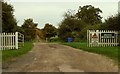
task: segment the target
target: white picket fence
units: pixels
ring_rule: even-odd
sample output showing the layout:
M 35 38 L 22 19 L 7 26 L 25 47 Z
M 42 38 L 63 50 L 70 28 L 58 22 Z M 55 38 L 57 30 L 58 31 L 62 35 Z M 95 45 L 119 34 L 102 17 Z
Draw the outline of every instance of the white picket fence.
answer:
M 117 46 L 119 44 L 118 41 L 118 31 L 106 30 L 87 30 L 87 45 L 88 47 L 99 46 L 104 46 L 102 47 L 111 46 Z
M 0 50 L 13 49 L 17 49 L 21 47 L 22 46 L 24 46 L 24 35 L 18 32 L 14 32 L 16 33 L 0 33 Z

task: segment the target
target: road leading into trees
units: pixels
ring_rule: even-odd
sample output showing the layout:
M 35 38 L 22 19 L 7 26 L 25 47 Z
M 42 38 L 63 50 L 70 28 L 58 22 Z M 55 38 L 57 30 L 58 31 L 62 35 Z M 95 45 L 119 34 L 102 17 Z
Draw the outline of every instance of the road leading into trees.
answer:
M 55 43 L 35 43 L 33 49 L 26 54 L 21 56 L 21 57 L 14 59 L 10 60 L 12 61 L 8 63 L 3 63 L 3 72 L 117 72 L 118 70 L 118 68 L 111 59 L 107 58 L 107 57 L 96 54 L 90 53 L 80 50 L 67 46 L 62 45 Z

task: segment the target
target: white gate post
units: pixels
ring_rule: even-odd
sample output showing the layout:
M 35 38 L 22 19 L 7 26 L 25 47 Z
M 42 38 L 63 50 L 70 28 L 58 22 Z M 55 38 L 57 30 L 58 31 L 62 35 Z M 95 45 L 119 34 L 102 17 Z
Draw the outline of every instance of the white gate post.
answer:
M 18 32 L 16 32 L 15 35 L 15 48 L 18 49 Z
M 2 50 L 2 33 L 0 33 L 0 50 Z
M 24 45 L 24 34 L 23 36 L 23 47 Z
M 90 30 L 87 30 L 87 47 L 89 47 L 89 39 L 88 41 L 89 37 L 89 35 L 88 31 Z
M 97 37 L 98 37 L 96 41 L 97 42 L 97 46 L 99 46 L 99 30 L 96 30 Z
M 116 31 L 116 47 L 118 44 L 118 31 Z

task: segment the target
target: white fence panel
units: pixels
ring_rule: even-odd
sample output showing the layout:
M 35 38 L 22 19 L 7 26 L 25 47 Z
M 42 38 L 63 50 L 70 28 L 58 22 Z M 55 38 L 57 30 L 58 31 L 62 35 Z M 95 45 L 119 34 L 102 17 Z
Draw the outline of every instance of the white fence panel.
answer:
M 118 44 L 118 31 L 104 30 L 87 30 L 87 42 L 89 47 L 96 46 L 104 46 L 102 47 L 109 46 L 117 46 Z
M 0 33 L 0 50 L 12 49 L 16 49 L 20 48 L 19 43 L 19 37 L 21 40 L 23 46 L 24 44 L 24 35 L 20 33 L 16 32 L 17 33 Z M 23 35 L 20 37 L 18 36 Z

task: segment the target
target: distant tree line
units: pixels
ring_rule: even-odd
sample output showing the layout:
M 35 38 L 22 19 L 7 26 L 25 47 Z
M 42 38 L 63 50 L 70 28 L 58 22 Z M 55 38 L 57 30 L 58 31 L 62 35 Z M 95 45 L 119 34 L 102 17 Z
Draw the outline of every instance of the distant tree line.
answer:
M 17 25 L 17 21 L 13 14 L 14 10 L 13 6 L 9 4 L 5 3 L 7 2 L 2 2 L 2 31 L 5 32 L 15 32 L 17 31 L 23 33 L 25 36 L 25 40 L 28 41 L 34 40 L 37 36 L 38 35 L 42 35 L 41 38 L 44 39 L 48 38 L 49 40 L 51 37 L 55 37 L 57 34 L 59 38 L 64 41 L 67 41 L 68 36 L 69 37 L 71 37 L 75 40 L 73 41 L 78 41 L 78 38 L 82 40 L 86 40 L 86 34 L 88 29 L 101 30 L 103 29 L 108 30 L 120 30 L 120 14 L 117 14 L 106 19 L 105 22 L 102 22 L 102 18 L 100 14 L 102 13 L 102 10 L 91 5 L 87 5 L 82 7 L 80 5 L 76 13 L 72 10 L 67 11 L 64 15 L 64 19 L 60 22 L 59 27 L 57 28 L 51 24 L 47 23 L 45 25 L 43 29 L 41 29 L 37 28 L 38 23 L 34 23 L 33 19 L 31 18 L 25 19 L 23 24 L 20 26 Z
M 2 2 L 2 32 L 13 33 L 11 32 L 16 32 L 16 31 L 20 32 L 24 34 L 26 42 L 27 41 L 31 41 L 35 39 L 36 35 L 36 29 L 38 33 L 39 28 L 38 30 L 37 27 L 38 24 L 36 22 L 35 24 L 32 18 L 25 19 L 23 24 L 21 25 L 23 26 L 18 26 L 17 23 L 17 21 L 13 14 L 14 10 L 13 6 L 9 4 L 6 2 Z
M 64 16 L 64 18 L 59 25 L 58 32 L 59 32 L 59 36 L 63 41 L 67 41 L 68 36 L 69 37 L 71 37 L 75 40 L 73 41 L 77 41 L 79 37 L 80 39 L 85 41 L 87 37 L 87 30 L 91 29 L 96 30 L 103 30 L 101 29 L 108 30 L 118 30 L 119 32 L 120 28 L 119 26 L 120 26 L 119 22 L 120 24 L 120 14 L 118 14 L 114 16 L 112 16 L 106 19 L 105 22 L 102 22 L 101 18 L 102 20 L 102 18 L 100 14 L 102 13 L 102 10 L 98 9 L 100 8 L 95 8 L 95 7 L 91 5 L 87 5 L 82 7 L 80 6 L 78 9 L 76 14 L 73 10 L 71 10 L 67 11 Z
M 17 31 L 22 33 L 22 35 L 23 33 L 25 37 L 25 41 L 32 41 L 36 39 L 36 37 L 43 38 L 41 39 L 46 39 L 46 38 L 50 39 L 50 37 L 54 37 L 57 33 L 57 28 L 56 28 L 52 25 L 48 23 L 46 23 L 43 29 L 41 29 L 37 28 L 37 25 L 39 24 L 35 23 L 34 22 L 32 18 L 24 19 L 24 23 L 20 26 L 17 25 L 17 21 L 15 17 L 14 16 L 13 11 L 14 13 L 14 9 L 12 5 L 7 3 L 8 2 L 2 2 L 2 32 L 13 33 L 11 32 L 16 32 Z

